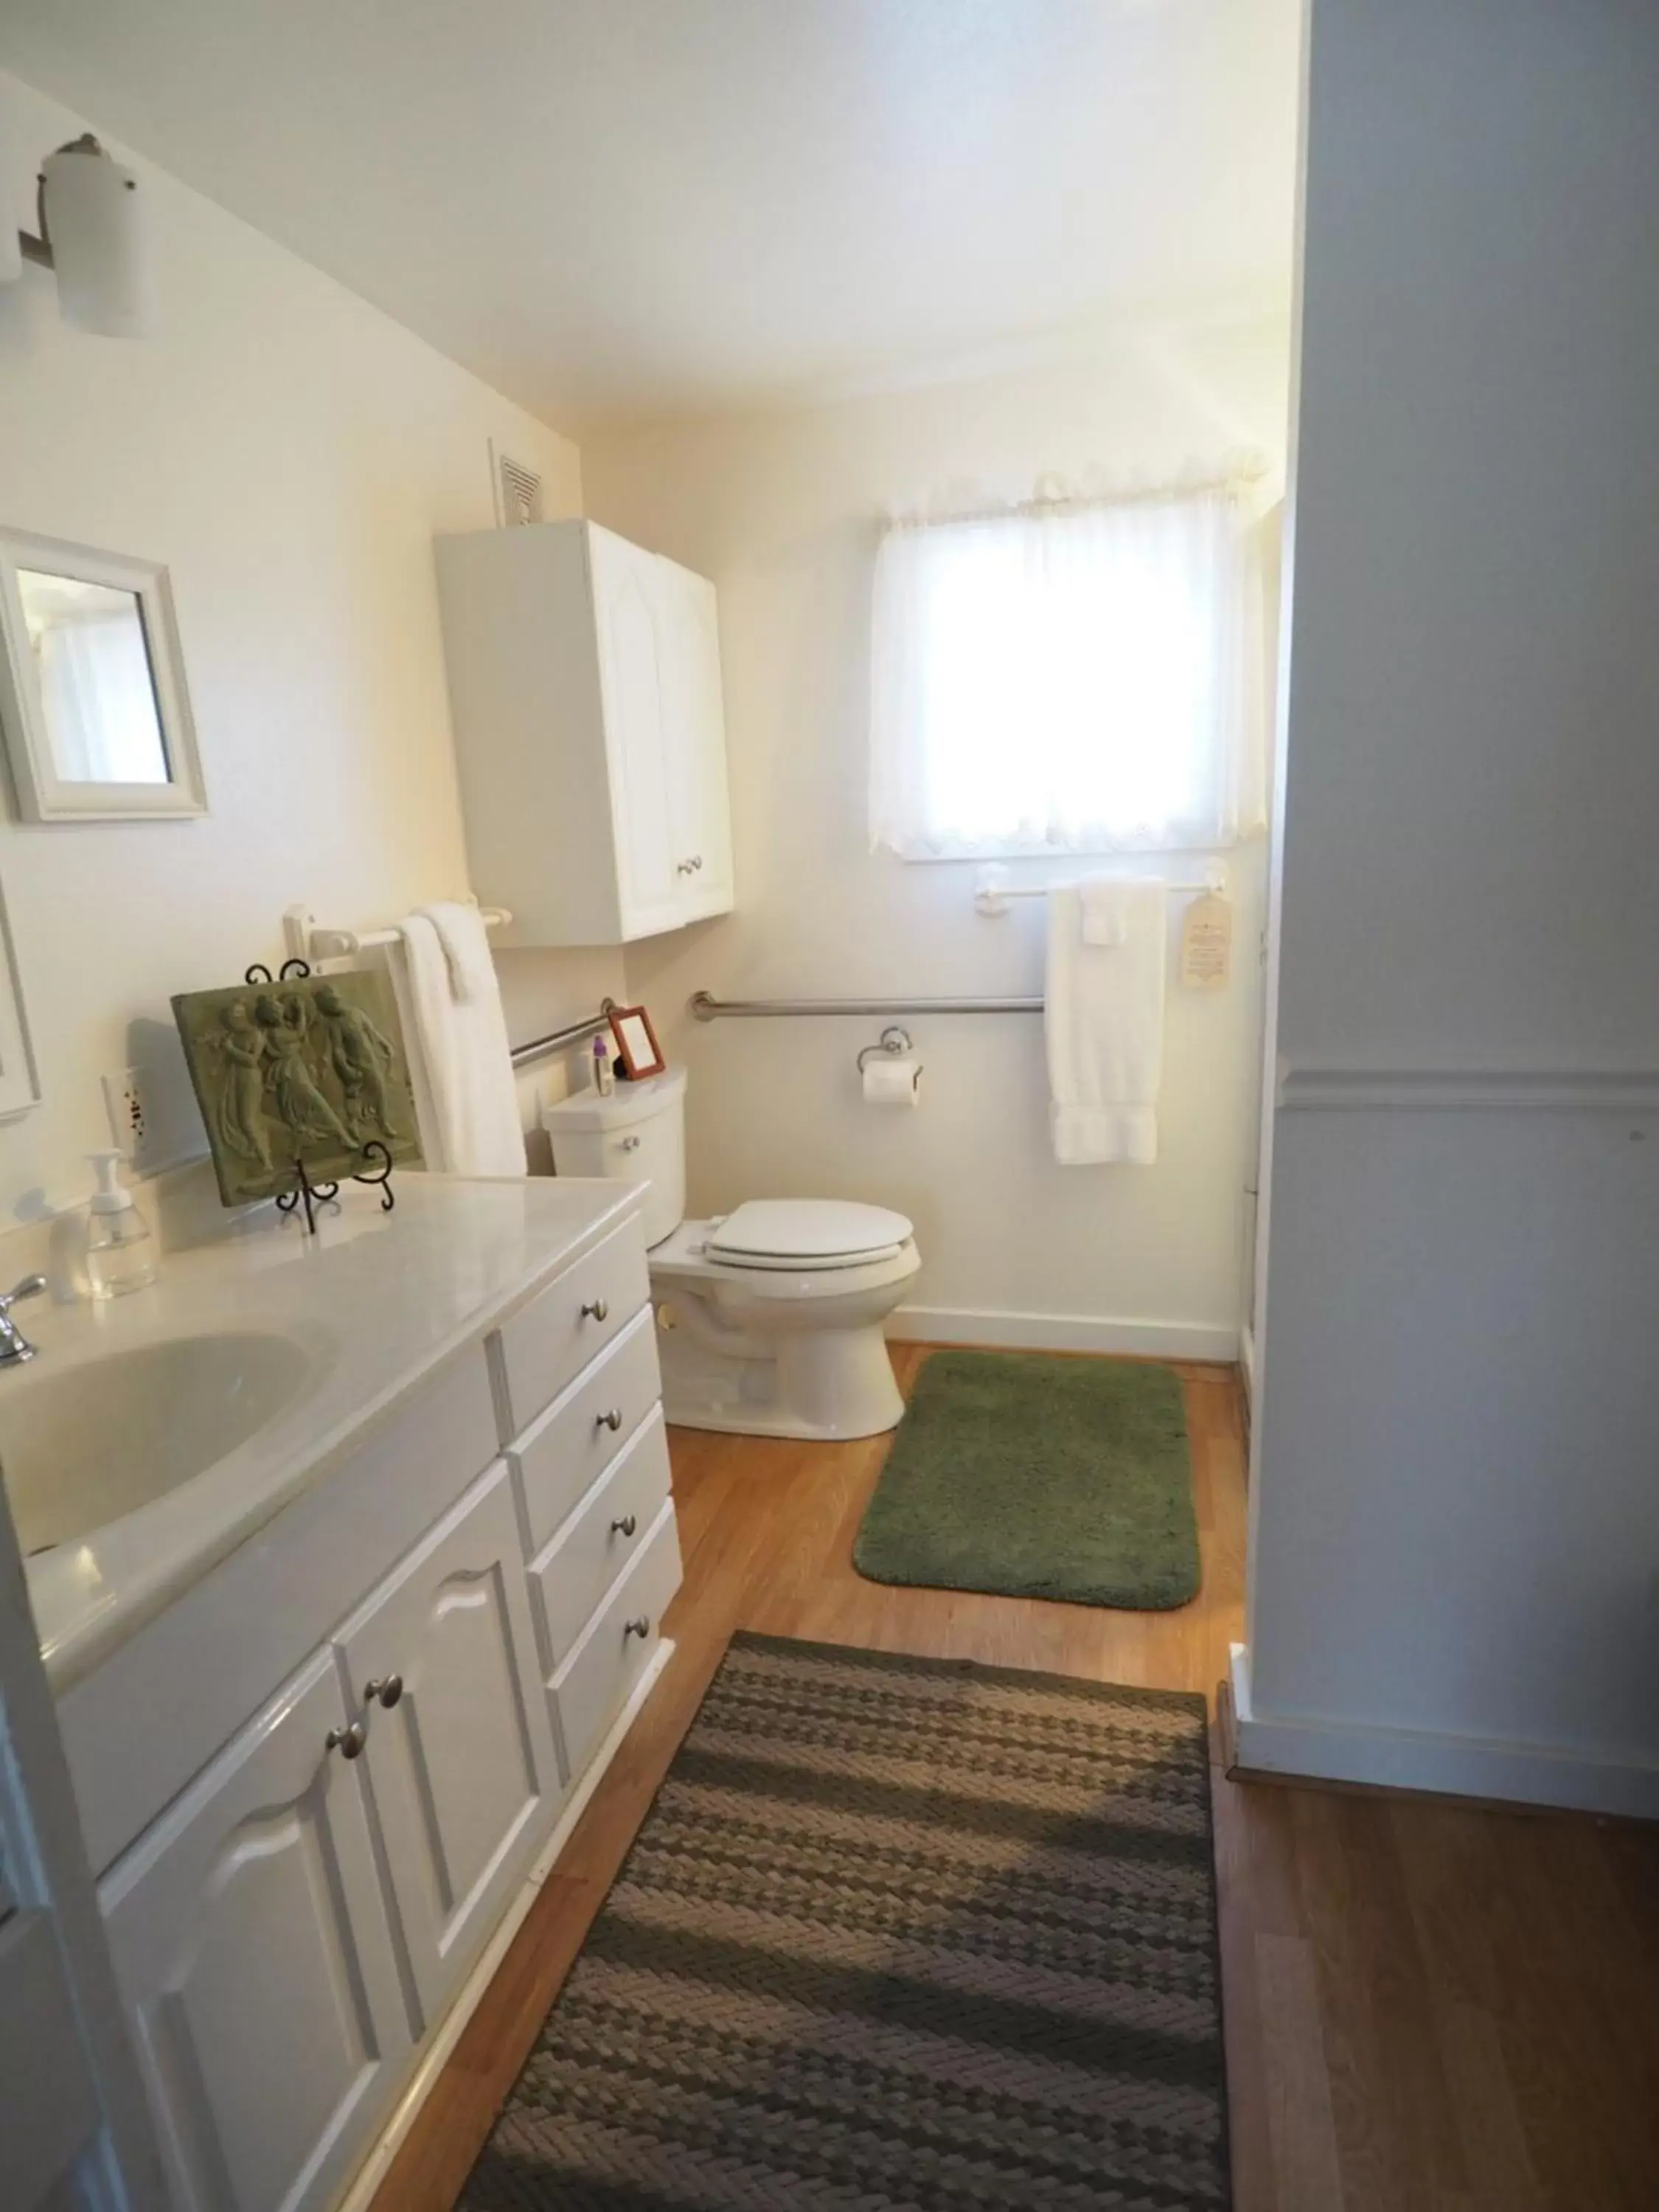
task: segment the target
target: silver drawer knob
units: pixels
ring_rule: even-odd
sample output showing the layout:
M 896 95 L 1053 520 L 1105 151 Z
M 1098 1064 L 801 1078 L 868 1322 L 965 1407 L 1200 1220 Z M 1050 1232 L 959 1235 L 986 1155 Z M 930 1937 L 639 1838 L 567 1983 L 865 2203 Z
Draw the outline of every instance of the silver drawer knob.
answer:
M 637 1520 L 634 1514 L 629 1513 L 623 1516 L 613 1519 L 611 1524 L 611 1531 L 613 1534 L 619 1533 L 626 1538 L 631 1538 L 636 1534 Z
M 603 1323 L 608 1317 L 609 1310 L 608 1303 L 601 1297 L 582 1304 L 581 1315 L 583 1318 L 592 1318 Z
M 626 1622 L 624 1626 L 624 1638 L 636 1636 L 643 1639 L 650 1634 L 651 1622 L 647 1616 L 640 1616 Z
M 387 1711 L 397 1705 L 404 1692 L 404 1683 L 400 1674 L 392 1673 L 386 1677 L 374 1679 L 366 1683 L 364 1694 L 367 1700 L 378 1702 Z
M 620 1430 L 623 1417 L 621 1408 L 614 1407 L 599 1414 L 596 1419 L 596 1426 L 605 1428 L 614 1433 Z
M 629 1135 L 621 1139 L 620 1149 L 625 1152 L 631 1152 L 638 1150 L 642 1140 L 636 1135 Z
M 331 1750 L 338 1749 L 345 1759 L 354 1760 L 361 1755 L 366 1745 L 367 1731 L 362 1722 L 353 1722 L 345 1727 L 331 1729 L 325 1737 L 325 1748 Z

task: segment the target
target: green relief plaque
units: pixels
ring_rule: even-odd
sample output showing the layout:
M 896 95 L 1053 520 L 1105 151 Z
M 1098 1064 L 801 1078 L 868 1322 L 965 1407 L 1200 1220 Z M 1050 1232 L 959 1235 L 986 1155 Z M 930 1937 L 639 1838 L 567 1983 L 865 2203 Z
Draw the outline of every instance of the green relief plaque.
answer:
M 349 1176 L 365 1166 L 364 1146 L 383 1145 L 394 1165 L 419 1164 L 422 1159 L 406 1054 L 390 981 L 382 973 L 354 971 L 180 994 L 171 1000 L 193 1085 L 205 1121 L 222 1201 L 234 1206 L 293 1190 L 298 1160 L 313 1184 Z

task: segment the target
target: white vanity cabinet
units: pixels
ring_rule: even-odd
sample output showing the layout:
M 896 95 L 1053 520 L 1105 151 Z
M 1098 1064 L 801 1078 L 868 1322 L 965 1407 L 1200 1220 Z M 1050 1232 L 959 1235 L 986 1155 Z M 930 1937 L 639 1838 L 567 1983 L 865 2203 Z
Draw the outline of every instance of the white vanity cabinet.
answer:
M 366 1740 L 362 1762 L 374 1795 L 400 1928 L 424 2024 L 436 2019 L 501 1912 L 545 1826 L 539 1816 L 562 1795 L 547 1709 L 538 1692 L 538 1657 L 508 1468 L 503 1461 L 490 1469 L 336 1637 L 349 1704 L 361 1714 Z
M 154 1826 L 106 1885 L 102 1900 L 114 1963 L 136 2039 L 177 2212 L 264 2212 L 327 2203 L 361 2151 L 362 2130 L 412 2044 L 357 1761 L 344 1758 L 340 1741 L 351 1720 L 330 1652 L 319 1653 Z
M 60 1698 L 58 1711 L 120 1990 L 163 2150 L 174 2212 L 331 2212 L 430 2045 L 484 1978 L 479 1967 L 597 1777 L 604 1748 L 662 1656 L 661 1613 L 681 1578 L 642 1235 L 637 1213 L 606 1219 L 495 1315 L 495 1325 L 414 1383 L 350 1454 Z
M 448 678 L 471 873 L 478 895 L 514 912 L 520 942 L 553 945 L 618 944 L 731 910 L 733 894 L 723 705 L 714 586 L 703 577 L 583 520 L 439 538 L 437 558 Z

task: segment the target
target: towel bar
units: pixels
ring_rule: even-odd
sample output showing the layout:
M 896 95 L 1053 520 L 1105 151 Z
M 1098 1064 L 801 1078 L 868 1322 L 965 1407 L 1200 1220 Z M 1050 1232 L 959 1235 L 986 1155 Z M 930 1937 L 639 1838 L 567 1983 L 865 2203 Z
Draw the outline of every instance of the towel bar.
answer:
M 1006 915 L 1009 900 L 1046 898 L 1051 890 L 1076 887 L 1071 881 L 1017 885 L 1009 882 L 1006 867 L 1000 864 L 992 864 L 980 869 L 975 880 L 974 902 L 976 911 L 982 916 L 995 918 Z M 1227 880 L 1224 870 L 1217 866 L 1204 879 L 1115 878 L 1127 884 L 1136 880 L 1154 881 L 1167 893 L 1177 896 L 1226 896 Z
M 398 944 L 401 933 L 397 927 L 362 932 L 319 927 L 311 909 L 301 903 L 286 908 L 283 918 L 283 936 L 289 957 L 313 963 L 319 961 L 349 957 L 364 950 Z M 487 929 L 505 926 L 514 919 L 508 909 L 482 907 L 479 915 Z

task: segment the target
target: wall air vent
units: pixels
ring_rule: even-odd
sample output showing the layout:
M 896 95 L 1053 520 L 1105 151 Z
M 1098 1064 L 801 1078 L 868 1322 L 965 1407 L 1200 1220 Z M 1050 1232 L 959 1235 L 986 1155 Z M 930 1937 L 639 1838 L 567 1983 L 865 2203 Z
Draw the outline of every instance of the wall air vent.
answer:
M 497 522 L 501 526 L 515 526 L 540 523 L 543 519 L 543 490 L 541 477 L 492 445 Z

